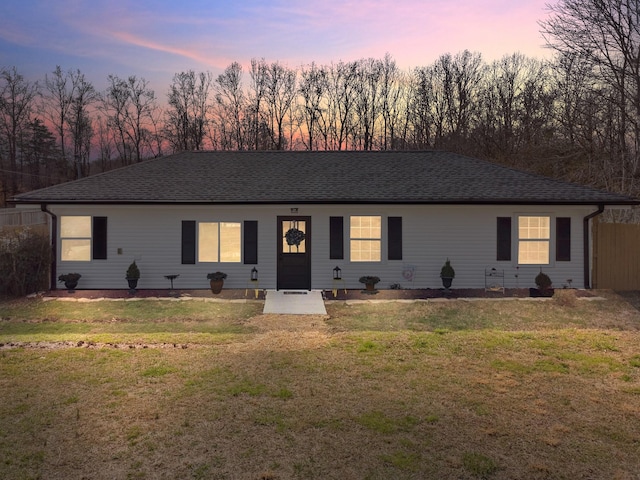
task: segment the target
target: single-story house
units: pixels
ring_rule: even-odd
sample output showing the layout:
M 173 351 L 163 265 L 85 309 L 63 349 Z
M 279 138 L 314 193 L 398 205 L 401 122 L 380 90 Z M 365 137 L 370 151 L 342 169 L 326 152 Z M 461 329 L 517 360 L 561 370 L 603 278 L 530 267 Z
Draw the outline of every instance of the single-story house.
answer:
M 636 199 L 535 175 L 470 157 L 439 151 L 273 151 L 237 152 L 186 152 L 151 160 L 52 187 L 17 195 L 13 200 L 17 207 L 38 206 L 52 217 L 52 241 L 56 256 L 51 281 L 63 273 L 81 273 L 80 289 L 126 289 L 125 270 L 134 259 L 141 271 L 138 289 L 169 288 L 168 275 L 176 275 L 175 288 L 190 289 L 208 288 L 207 273 L 218 271 L 226 272 L 225 288 L 247 288 L 253 271 L 263 289 L 335 289 L 334 270 L 340 268 L 341 288 L 361 288 L 360 276 L 379 276 L 378 288 L 441 288 L 440 269 L 448 258 L 456 272 L 453 288 L 482 288 L 497 281 L 507 288 L 532 287 L 540 270 L 548 274 L 556 287 L 590 288 L 591 221 L 607 208 L 639 204 Z

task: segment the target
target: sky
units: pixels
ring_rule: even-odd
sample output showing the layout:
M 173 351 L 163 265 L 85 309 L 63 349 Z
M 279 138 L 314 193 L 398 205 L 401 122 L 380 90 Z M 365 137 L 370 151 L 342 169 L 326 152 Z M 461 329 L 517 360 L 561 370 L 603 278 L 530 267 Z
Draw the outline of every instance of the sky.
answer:
M 65 71 L 79 69 L 99 91 L 106 87 L 107 76 L 111 74 L 124 78 L 132 75 L 146 79 L 157 93 L 166 92 L 175 73 L 189 70 L 209 71 L 216 76 L 235 60 L 247 71 L 252 57 L 296 68 L 314 63 L 321 65 L 367 58 L 382 59 L 388 52 L 402 70 L 429 65 L 441 55 L 468 50 L 481 53 L 486 62 L 517 52 L 539 58 L 549 58 L 552 52 L 545 48 L 538 21 L 548 17 L 547 5 L 555 0 L 194 0 L 3 0 L 0 6 L 0 67 L 14 67 L 29 80 L 41 80 L 59 65 Z

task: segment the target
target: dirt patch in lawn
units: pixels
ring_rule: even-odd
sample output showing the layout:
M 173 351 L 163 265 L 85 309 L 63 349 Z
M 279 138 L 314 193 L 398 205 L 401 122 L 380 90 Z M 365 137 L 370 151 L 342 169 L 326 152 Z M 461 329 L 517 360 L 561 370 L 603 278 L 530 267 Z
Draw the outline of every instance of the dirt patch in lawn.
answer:
M 289 315 L 265 314 L 253 317 L 244 322 L 244 325 L 255 329 L 256 335 L 246 343 L 238 343 L 230 345 L 229 349 L 235 351 L 247 351 L 256 349 L 260 350 L 279 351 L 310 349 L 315 349 L 326 345 L 330 338 L 330 329 L 326 322 L 327 317 L 319 315 Z

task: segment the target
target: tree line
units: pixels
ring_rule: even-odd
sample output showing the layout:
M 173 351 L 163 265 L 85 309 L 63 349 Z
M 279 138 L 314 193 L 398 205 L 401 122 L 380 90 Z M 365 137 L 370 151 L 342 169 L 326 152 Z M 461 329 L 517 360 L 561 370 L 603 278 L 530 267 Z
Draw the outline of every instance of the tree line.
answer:
M 143 77 L 108 75 L 106 90 L 98 91 L 80 70 L 64 70 L 59 66 L 39 81 L 29 81 L 14 67 L 0 68 L 0 158 L 2 201 L 17 193 L 73 179 L 177 151 L 210 149 L 223 150 L 393 150 L 440 149 L 462 153 L 568 180 L 638 196 L 640 129 L 640 0 L 562 0 L 550 8 L 549 18 L 539 23 L 543 37 L 555 53 L 553 60 L 539 60 L 516 52 L 493 62 L 486 62 L 480 53 L 468 51 L 442 55 L 429 65 L 402 71 L 391 56 L 320 65 L 313 63 L 298 68 L 254 58 L 246 70 L 234 61 L 219 75 L 191 70 L 175 74 L 162 100 Z

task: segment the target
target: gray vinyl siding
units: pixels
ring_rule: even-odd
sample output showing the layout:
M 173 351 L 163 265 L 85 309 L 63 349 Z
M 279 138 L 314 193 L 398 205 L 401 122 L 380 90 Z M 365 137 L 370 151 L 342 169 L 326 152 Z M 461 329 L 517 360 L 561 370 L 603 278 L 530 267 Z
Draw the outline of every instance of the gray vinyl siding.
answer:
M 177 289 L 208 289 L 207 273 L 220 270 L 228 274 L 224 288 L 248 288 L 251 269 L 255 266 L 259 271 L 259 288 L 276 288 L 277 215 L 290 215 L 292 206 L 298 208 L 297 215 L 312 217 L 312 289 L 332 289 L 332 268 L 341 267 L 345 288 L 361 288 L 358 278 L 364 275 L 375 275 L 381 278 L 378 288 L 388 288 L 392 284 L 399 284 L 404 288 L 441 288 L 440 269 L 448 257 L 456 272 L 453 288 L 483 288 L 485 268 L 495 267 L 505 271 L 505 287 L 533 287 L 535 277 L 540 270 L 538 266 L 517 267 L 517 214 L 551 215 L 551 264 L 542 267 L 558 288 L 571 278 L 573 287 L 583 288 L 583 218 L 596 209 L 588 206 L 498 206 L 468 205 L 464 206 L 430 205 L 268 205 L 246 206 L 104 206 L 98 205 L 72 206 L 50 206 L 58 219 L 64 215 L 106 216 L 108 220 L 107 259 L 87 262 L 62 262 L 58 253 L 57 274 L 75 272 L 82 274 L 78 289 L 126 289 L 125 272 L 131 261 L 136 260 L 141 272 L 138 289 L 166 289 L 170 284 L 164 275 L 179 274 L 173 285 Z M 230 263 L 198 263 L 191 265 L 181 265 L 181 223 L 184 219 L 202 222 L 224 221 L 241 223 L 245 220 L 258 220 L 258 264 Z M 382 219 L 382 262 L 350 262 L 349 219 L 351 215 L 380 215 Z M 513 217 L 512 261 L 496 262 L 496 219 L 501 216 Z M 555 216 L 571 217 L 571 262 L 555 262 Z M 403 260 L 387 261 L 387 216 L 402 217 Z M 330 260 L 329 221 L 330 216 L 344 216 L 344 260 Z M 408 265 L 416 268 L 412 283 L 403 277 L 403 271 Z

